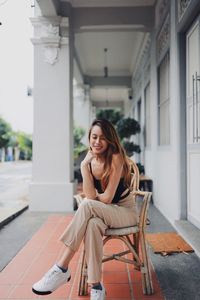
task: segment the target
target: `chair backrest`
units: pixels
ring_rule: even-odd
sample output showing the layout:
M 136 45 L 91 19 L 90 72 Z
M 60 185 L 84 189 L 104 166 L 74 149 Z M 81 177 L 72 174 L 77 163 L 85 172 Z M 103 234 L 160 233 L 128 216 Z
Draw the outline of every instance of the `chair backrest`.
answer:
M 133 160 L 129 159 L 130 163 L 131 180 L 130 189 L 131 191 L 135 191 L 139 190 L 139 170 L 136 163 Z

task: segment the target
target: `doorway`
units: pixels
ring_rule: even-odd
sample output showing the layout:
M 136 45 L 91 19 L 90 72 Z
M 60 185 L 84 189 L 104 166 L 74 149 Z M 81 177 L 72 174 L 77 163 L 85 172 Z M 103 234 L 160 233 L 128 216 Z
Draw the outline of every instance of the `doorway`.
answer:
M 187 119 L 186 123 L 187 131 L 187 199 L 187 217 L 189 221 L 199 228 L 200 228 L 200 160 L 200 16 L 193 24 L 190 28 L 186 34 L 186 102 L 186 109 Z

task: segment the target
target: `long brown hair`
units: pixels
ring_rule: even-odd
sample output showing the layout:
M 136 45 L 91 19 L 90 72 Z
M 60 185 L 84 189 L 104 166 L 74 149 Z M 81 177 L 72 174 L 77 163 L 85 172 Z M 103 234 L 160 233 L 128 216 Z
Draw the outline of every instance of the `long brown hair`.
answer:
M 131 181 L 130 166 L 130 161 L 127 157 L 125 151 L 120 142 L 120 140 L 114 126 L 108 120 L 104 119 L 95 119 L 92 123 L 91 128 L 90 126 L 88 137 L 90 142 L 91 131 L 94 126 L 99 126 L 101 129 L 103 133 L 104 137 L 108 144 L 108 148 L 105 152 L 105 157 L 104 172 L 102 178 L 102 185 L 103 189 L 105 189 L 108 183 L 110 174 L 111 173 L 112 155 L 115 154 L 120 154 L 121 158 L 122 158 L 123 168 L 124 178 L 124 182 L 127 187 L 129 187 Z

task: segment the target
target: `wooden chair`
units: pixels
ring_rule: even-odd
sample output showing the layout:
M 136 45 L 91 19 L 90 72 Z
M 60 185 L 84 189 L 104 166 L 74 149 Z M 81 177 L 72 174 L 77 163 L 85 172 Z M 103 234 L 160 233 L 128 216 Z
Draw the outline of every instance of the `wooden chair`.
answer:
M 139 172 L 137 166 L 132 160 L 130 166 L 132 176 L 131 179 L 131 192 L 136 198 L 136 202 L 139 202 L 138 209 L 138 213 L 139 217 L 138 219 L 138 223 L 134 226 L 123 228 L 108 228 L 105 233 L 105 236 L 103 242 L 104 246 L 110 239 L 119 239 L 127 246 L 127 250 L 122 252 L 109 255 L 104 254 L 102 262 L 106 262 L 115 259 L 127 263 L 133 264 L 136 270 L 140 271 L 142 275 L 142 281 L 143 293 L 150 295 L 153 293 L 153 288 L 151 276 L 151 270 L 148 255 L 145 237 L 145 229 L 147 222 L 147 216 L 148 208 L 151 197 L 151 192 L 139 191 Z M 83 251 L 82 257 L 80 277 L 79 286 L 79 296 L 88 295 L 87 270 L 87 266 L 85 256 L 85 251 Z M 74 195 L 78 205 L 83 200 L 84 194 Z M 132 253 L 132 259 L 127 258 L 127 254 Z M 139 254 L 139 249 L 141 250 Z

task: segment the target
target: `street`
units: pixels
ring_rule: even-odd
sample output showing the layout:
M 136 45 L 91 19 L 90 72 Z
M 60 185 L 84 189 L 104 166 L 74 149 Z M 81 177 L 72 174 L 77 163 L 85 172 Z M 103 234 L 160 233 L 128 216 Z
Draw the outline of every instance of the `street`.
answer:
M 32 162 L 19 161 L 21 162 L 8 162 L 0 163 L 0 219 L 4 219 L 8 215 L 28 205 L 29 197 L 29 183 L 31 179 L 32 173 Z

